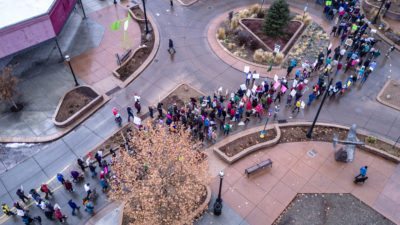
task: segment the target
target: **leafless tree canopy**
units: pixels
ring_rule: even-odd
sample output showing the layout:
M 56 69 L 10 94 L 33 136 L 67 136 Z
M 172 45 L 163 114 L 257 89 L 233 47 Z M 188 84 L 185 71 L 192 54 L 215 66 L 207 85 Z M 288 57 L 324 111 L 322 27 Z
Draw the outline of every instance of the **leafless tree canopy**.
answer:
M 205 186 L 209 183 L 208 165 L 202 154 L 193 148 L 193 142 L 190 141 L 189 133 L 181 129 L 176 129 L 172 132 L 164 127 L 157 125 L 155 128 L 151 127 L 142 131 L 135 131 L 130 144 L 134 149 L 135 153 L 131 154 L 122 149 L 121 150 L 112 168 L 115 175 L 111 181 L 112 190 L 110 194 L 111 199 L 118 200 L 126 202 L 124 211 L 125 217 L 129 217 L 130 222 L 126 224 L 147 224 L 158 225 L 189 224 L 193 222 L 192 213 L 204 200 L 206 193 Z

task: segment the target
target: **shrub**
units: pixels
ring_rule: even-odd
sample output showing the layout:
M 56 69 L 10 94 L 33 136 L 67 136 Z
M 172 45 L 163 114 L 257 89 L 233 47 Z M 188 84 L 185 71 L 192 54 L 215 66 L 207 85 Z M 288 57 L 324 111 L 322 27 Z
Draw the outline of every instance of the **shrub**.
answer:
M 249 34 L 245 31 L 241 30 L 243 31 L 239 31 L 237 35 L 237 40 L 240 46 L 241 46 L 246 44 L 249 38 Z
M 233 30 L 237 29 L 238 25 L 239 27 L 239 22 L 238 18 L 234 17 L 234 19 L 233 17 L 230 23 L 230 29 Z
M 248 43 L 249 48 L 253 51 L 259 48 L 260 48 L 260 44 L 259 44 L 258 40 L 257 40 L 254 38 L 250 38 L 249 42 Z
M 268 51 L 265 51 L 263 56 L 263 60 L 268 63 L 270 63 L 273 59 L 273 53 Z
M 240 10 L 238 14 L 239 19 L 248 18 L 251 14 L 251 12 L 247 9 L 242 9 L 244 10 Z
M 236 44 L 234 43 L 228 43 L 227 46 L 229 50 L 232 50 L 235 46 L 236 48 Z
M 249 8 L 251 14 L 257 14 L 261 9 L 260 5 L 259 4 L 255 4 L 251 6 L 250 9 Z
M 275 60 L 274 60 L 276 64 L 281 64 L 282 63 L 284 58 L 284 54 L 280 52 L 276 54 L 278 55 L 275 56 Z
M 372 144 L 376 143 L 377 139 L 375 138 L 377 137 L 369 136 L 366 138 L 366 142 Z
M 270 36 L 271 37 L 276 37 L 284 34 L 284 30 L 290 20 L 290 15 L 289 6 L 286 0 L 275 0 L 270 7 L 264 20 L 263 29 L 266 35 Z
M 218 39 L 222 40 L 226 38 L 225 29 L 226 28 L 222 28 L 222 27 L 218 29 L 217 36 Z
M 265 10 L 261 9 L 263 10 L 260 10 L 257 14 L 257 18 L 264 18 L 265 16 Z
M 261 49 L 257 49 L 254 53 L 253 55 L 253 59 L 255 62 L 262 63 L 264 60 L 264 51 Z

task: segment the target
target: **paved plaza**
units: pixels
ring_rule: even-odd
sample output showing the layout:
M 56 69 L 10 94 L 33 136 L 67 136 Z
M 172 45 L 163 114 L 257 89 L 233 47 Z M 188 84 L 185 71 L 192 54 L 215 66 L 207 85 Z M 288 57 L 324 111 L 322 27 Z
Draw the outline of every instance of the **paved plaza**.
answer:
M 187 8 L 176 2 L 172 9 L 167 0 L 147 1 L 147 8 L 160 34 L 160 46 L 154 59 L 144 71 L 127 87 L 109 95 L 111 100 L 82 123 L 59 139 L 51 142 L 30 144 L 0 144 L 0 201 L 10 204 L 17 199 L 15 192 L 22 184 L 27 190 L 47 181 L 56 192 L 54 199 L 68 216 L 68 224 L 96 224 L 84 210 L 76 217 L 71 215 L 67 200 L 72 199 L 81 204 L 81 197 L 84 193 L 83 185 L 78 185 L 76 193 L 71 194 L 65 191 L 53 177 L 60 171 L 69 171 L 76 166 L 76 159 L 85 155 L 118 129 L 111 112 L 113 106 L 121 109 L 123 122 L 127 123 L 126 106 L 133 106 L 133 96 L 140 95 L 144 114 L 148 105 L 155 105 L 179 84 L 186 83 L 204 93 L 211 94 L 221 86 L 229 90 L 235 90 L 245 82 L 245 75 L 240 69 L 243 65 L 235 62 L 229 63 L 221 59 L 225 54 L 213 51 L 213 43 L 209 43 L 209 29 L 211 21 L 230 10 L 260 2 L 255 0 L 226 0 L 222 1 L 200 0 Z M 308 142 L 282 144 L 254 153 L 232 165 L 225 164 L 208 149 L 213 195 L 210 209 L 195 224 L 245 225 L 270 224 L 276 219 L 297 193 L 350 193 L 395 223 L 400 224 L 400 166 L 358 149 L 354 163 L 344 164 L 334 161 L 331 143 Z M 49 42 L 15 57 L 0 60 L 0 65 L 10 62 L 18 65 L 16 72 L 20 79 L 18 100 L 25 103 L 24 111 L 16 113 L 8 113 L 8 105 L 0 103 L 0 140 L 15 137 L 24 137 L 27 143 L 35 137 L 44 137 L 62 132 L 51 120 L 55 109 L 61 96 L 74 85 L 68 66 L 62 63 L 54 42 Z M 72 57 L 71 61 L 80 83 L 91 85 L 104 94 L 118 87 L 119 82 L 111 73 L 117 67 L 115 53 L 123 54 L 122 32 L 110 31 L 110 24 L 116 19 L 126 17 L 126 9 L 114 6 L 112 1 L 82 0 L 88 17 L 83 21 L 80 9 L 74 10 L 59 38 L 62 51 Z M 349 126 L 354 123 L 365 132 L 394 141 L 400 136 L 400 112 L 376 102 L 376 97 L 388 79 L 400 80 L 400 52 L 394 51 L 390 58 L 379 57 L 377 68 L 362 88 L 354 88 L 339 99 L 327 100 L 318 121 Z M 291 109 L 282 107 L 278 117 L 290 122 L 301 121 L 312 121 L 319 104 L 313 104 L 296 116 L 292 116 Z M 212 215 L 212 204 L 218 191 L 219 179 L 216 174 L 223 169 L 226 174 L 223 186 L 224 209 L 221 217 Z M 248 178 L 244 174 L 244 169 L 262 159 L 273 159 L 273 167 Z M 324 19 L 321 6 L 308 2 L 309 13 L 324 23 L 324 30 L 329 33 L 332 25 Z M 130 48 L 137 48 L 140 44 L 140 26 L 133 22 L 128 31 Z M 111 208 L 105 195 L 100 193 L 95 210 L 100 213 L 95 219 L 102 220 L 101 215 L 107 215 Z M 369 166 L 369 180 L 363 185 L 353 185 L 352 180 L 364 164 Z M 0 212 L 0 225 L 22 224 L 20 218 L 7 218 Z M 289 2 L 291 7 L 301 11 L 308 1 L 294 0 Z M 167 50 L 169 38 L 174 40 L 176 53 L 172 59 Z M 35 206 L 31 206 L 32 215 L 41 215 L 45 224 L 57 224 L 46 220 Z M 377 46 L 385 53 L 389 46 L 380 41 Z M 100 189 L 98 180 L 85 176 L 87 180 Z M 313 149 L 318 153 L 313 159 L 306 152 Z M 252 121 L 249 126 L 260 125 Z M 103 218 L 102 224 L 108 224 Z

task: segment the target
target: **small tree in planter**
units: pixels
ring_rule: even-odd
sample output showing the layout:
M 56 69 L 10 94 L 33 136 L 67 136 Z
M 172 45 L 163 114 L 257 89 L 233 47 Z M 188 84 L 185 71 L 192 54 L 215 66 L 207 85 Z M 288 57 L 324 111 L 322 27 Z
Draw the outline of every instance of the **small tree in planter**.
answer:
M 284 34 L 284 30 L 290 20 L 290 13 L 289 6 L 286 1 L 287 0 L 275 0 L 268 10 L 267 14 L 264 20 L 264 24 L 263 29 L 265 33 L 266 34 L 271 37 L 276 37 Z
M 190 133 L 180 128 L 167 130 L 168 129 L 157 124 L 155 128 L 151 126 L 142 131 L 135 131 L 134 136 L 129 142 L 134 152 L 130 154 L 124 150 L 121 150 L 119 155 L 112 166 L 112 170 L 115 174 L 111 180 L 111 187 L 110 198 L 114 200 L 125 201 L 124 215 L 126 220 L 123 224 L 156 224 L 160 225 L 183 224 L 192 224 L 193 219 L 192 213 L 198 208 L 206 194 L 206 187 L 209 181 L 208 168 L 208 164 L 203 154 L 193 148 L 194 144 L 190 139 Z
M 23 104 L 17 104 L 14 100 L 14 98 L 16 94 L 16 88 L 18 83 L 18 79 L 14 76 L 12 74 L 13 68 L 10 66 L 8 66 L 2 69 L 0 76 L 0 100 L 6 101 L 11 103 L 12 105 L 11 109 L 13 112 L 17 112 L 23 108 Z

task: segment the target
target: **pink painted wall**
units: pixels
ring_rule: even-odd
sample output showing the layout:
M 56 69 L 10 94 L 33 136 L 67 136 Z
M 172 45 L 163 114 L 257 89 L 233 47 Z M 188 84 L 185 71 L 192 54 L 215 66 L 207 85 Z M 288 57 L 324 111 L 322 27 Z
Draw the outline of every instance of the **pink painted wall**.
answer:
M 62 1 L 57 1 L 54 5 L 54 6 L 50 12 L 50 18 L 52 25 L 53 23 L 54 33 L 59 34 L 62 29 L 72 10 L 77 0 L 60 0 Z
M 31 19 L 0 30 L 0 58 L 7 56 L 43 42 L 55 37 L 61 31 L 71 12 L 77 0 L 58 0 L 48 14 L 37 17 Z

